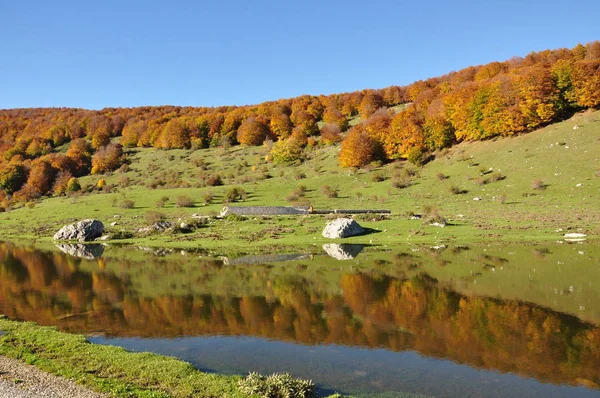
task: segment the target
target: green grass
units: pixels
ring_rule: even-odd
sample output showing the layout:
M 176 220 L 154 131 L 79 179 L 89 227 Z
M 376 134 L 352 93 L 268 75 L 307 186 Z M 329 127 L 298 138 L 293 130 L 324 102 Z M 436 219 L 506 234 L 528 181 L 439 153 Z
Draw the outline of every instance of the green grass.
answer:
M 107 393 L 117 397 L 150 397 L 154 398 L 181 397 L 249 397 L 244 393 L 239 391 L 238 384 L 242 377 L 211 374 L 201 372 L 190 364 L 177 359 L 149 353 L 132 353 L 118 347 L 90 344 L 84 336 L 64 333 L 50 327 L 44 327 L 31 323 L 16 322 L 0 317 L 0 329 L 6 333 L 0 337 L 0 355 L 16 358 L 43 370 L 75 381 L 94 390 Z
M 216 216 L 224 205 L 225 192 L 233 187 L 241 187 L 249 194 L 243 205 L 270 205 L 311 204 L 316 209 L 347 208 L 355 209 L 374 208 L 391 209 L 393 216 L 378 222 L 363 221 L 364 225 L 383 232 L 348 240 L 355 242 L 371 241 L 378 244 L 460 242 L 466 243 L 491 240 L 524 241 L 559 239 L 567 229 L 584 232 L 591 236 L 600 236 L 600 111 L 587 111 L 568 120 L 522 136 L 461 144 L 436 154 L 435 159 L 420 169 L 401 161 L 357 170 L 339 168 L 337 161 L 339 146 L 323 147 L 307 151 L 307 160 L 297 165 L 274 165 L 265 161 L 268 147 L 213 148 L 205 150 L 159 150 L 144 148 L 131 150 L 129 171 L 81 178 L 82 186 L 93 186 L 101 177 L 114 187 L 110 193 L 96 191 L 84 196 L 49 198 L 40 201 L 33 208 L 23 207 L 0 214 L 3 238 L 27 238 L 49 242 L 55 231 L 66 223 L 85 218 L 98 218 L 112 231 L 124 229 L 132 232 L 146 224 L 145 215 L 151 211 L 160 211 L 173 221 L 188 218 L 193 213 Z M 308 217 L 251 219 L 245 222 L 213 220 L 209 226 L 190 234 L 166 234 L 134 239 L 138 243 L 155 246 L 253 249 L 275 245 L 304 245 L 324 242 L 320 234 L 328 218 L 314 215 Z M 435 228 L 407 218 L 408 213 L 423 213 L 426 207 L 434 209 L 452 224 L 445 228 Z M 203 187 L 203 176 L 221 175 L 225 186 Z M 175 205 L 176 198 L 183 195 L 194 199 L 194 208 L 180 208 Z M 295 203 L 285 200 L 301 184 L 307 191 Z M 340 190 L 339 198 L 329 198 L 321 192 L 324 185 Z M 165 184 L 154 189 L 150 187 L 153 179 L 161 179 Z M 161 209 L 155 206 L 163 196 L 169 198 Z M 543 181 L 545 189 L 534 189 L 533 182 Z M 410 183 L 404 188 L 396 188 L 398 179 Z M 208 192 L 214 196 L 212 203 L 203 203 Z M 119 207 L 125 201 L 133 201 L 133 208 Z M 452 194 L 452 186 L 465 193 Z M 279 227 L 288 232 L 276 233 L 272 231 Z M 108 227 L 115 220 L 120 225 Z
M 121 397 L 245 397 L 237 388 L 239 377 L 223 376 L 202 373 L 189 364 L 175 359 L 148 353 L 130 353 L 123 349 L 109 346 L 101 346 L 88 343 L 84 336 L 63 333 L 49 327 L 41 327 L 31 323 L 21 323 L 0 318 L 0 329 L 5 331 L 6 335 L 0 337 L 0 354 L 22 360 L 51 373 L 66 377 L 95 390 L 109 393 Z

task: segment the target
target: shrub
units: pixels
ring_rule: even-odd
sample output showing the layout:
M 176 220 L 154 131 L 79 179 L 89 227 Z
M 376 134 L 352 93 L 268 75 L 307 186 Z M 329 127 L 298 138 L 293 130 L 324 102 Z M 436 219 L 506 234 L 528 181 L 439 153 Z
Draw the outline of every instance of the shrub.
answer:
M 222 186 L 223 184 L 223 182 L 221 176 L 217 175 L 212 175 L 207 178 L 205 182 L 207 186 Z
M 111 235 L 111 239 L 117 240 L 124 239 L 128 239 L 133 238 L 133 233 L 123 230 L 121 230 L 112 234 Z
M 435 207 L 428 205 L 424 206 L 423 205 L 422 212 L 423 218 L 425 223 L 431 224 L 432 223 L 445 223 L 445 219 L 440 215 L 439 210 Z
M 337 198 L 339 195 L 339 191 L 337 188 L 333 188 L 328 185 L 324 185 L 321 187 L 321 191 L 326 198 Z
M 81 184 L 79 184 L 79 180 L 77 178 L 73 177 L 72 176 L 69 180 L 69 181 L 67 184 L 67 192 L 74 192 L 81 191 Z
M 155 211 L 150 211 L 146 213 L 145 218 L 146 222 L 149 224 L 154 224 L 158 222 L 162 221 L 166 219 L 166 215 L 163 213 Z
M 544 190 L 548 187 L 547 186 L 543 181 L 538 179 L 539 180 L 534 180 L 532 183 L 532 189 L 537 190 Z
M 164 207 L 169 198 L 165 196 L 161 198 L 155 203 L 155 205 L 157 208 L 161 208 Z
M 450 192 L 455 195 L 464 194 L 468 193 L 468 191 L 460 188 L 456 185 L 452 185 L 450 188 Z
M 125 209 L 130 209 L 134 208 L 135 204 L 135 203 L 133 200 L 129 199 L 124 199 L 119 203 L 119 207 Z
M 212 202 L 214 199 L 214 194 L 211 192 L 206 192 L 203 196 L 203 201 L 205 205 L 212 203 Z
M 247 194 L 245 190 L 239 187 L 234 187 L 225 192 L 225 202 L 229 203 L 234 202 L 241 201 L 245 201 L 247 197 Z
M 497 199 L 501 204 L 505 204 L 506 202 L 506 195 L 502 194 L 498 196 Z
M 381 182 L 385 180 L 386 179 L 383 175 L 379 174 L 374 174 L 372 177 L 372 181 L 375 182 Z
M 177 207 L 194 207 L 194 202 L 192 198 L 186 195 L 181 195 L 176 198 L 175 203 Z
M 489 177 L 488 177 L 490 182 L 495 182 L 503 180 L 506 178 L 505 176 L 498 172 L 495 172 L 491 173 Z
M 276 374 L 266 377 L 257 373 L 252 372 L 245 378 L 239 381 L 239 387 L 242 392 L 249 395 L 257 395 L 261 397 L 274 398 L 316 398 L 315 385 L 312 381 L 294 378 L 289 373 Z
M 404 171 L 400 173 L 393 176 L 392 181 L 391 183 L 392 187 L 402 189 L 409 187 L 411 184 L 411 177 L 403 170 Z
M 120 186 L 124 188 L 129 186 L 131 182 L 129 177 L 127 176 L 121 176 L 119 183 Z
M 294 178 L 296 180 L 305 179 L 307 177 L 305 173 L 300 171 L 295 173 Z
M 436 174 L 436 178 L 440 181 L 442 181 L 448 178 L 444 173 L 439 172 Z

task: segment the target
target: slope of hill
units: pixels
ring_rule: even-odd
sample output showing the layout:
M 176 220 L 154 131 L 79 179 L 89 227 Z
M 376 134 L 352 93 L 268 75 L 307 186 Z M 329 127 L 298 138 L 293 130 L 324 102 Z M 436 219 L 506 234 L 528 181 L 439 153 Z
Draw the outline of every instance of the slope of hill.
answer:
M 98 175 L 116 170 L 129 160 L 122 148 L 192 149 L 199 150 L 218 147 L 226 149 L 233 145 L 258 146 L 276 141 L 268 155 L 272 163 L 292 163 L 310 155 L 314 146 L 325 147 L 342 141 L 339 162 L 342 167 L 364 167 L 374 162 L 388 162 L 404 158 L 417 165 L 427 162 L 432 153 L 461 143 L 520 135 L 557 121 L 564 120 L 579 111 L 600 106 L 600 41 L 570 48 L 532 52 L 525 57 L 468 68 L 401 87 L 393 86 L 378 90 L 370 89 L 352 93 L 314 96 L 306 95 L 248 106 L 208 108 L 178 107 L 172 106 L 104 109 L 99 111 L 60 108 L 44 109 L 17 109 L 0 111 L 0 207 L 7 208 L 45 196 L 57 196 L 80 190 L 77 178 L 91 174 Z
M 225 248 L 247 250 L 252 247 L 288 244 L 309 245 L 326 241 L 319 235 L 327 216 L 279 217 L 263 217 L 256 219 L 213 219 L 191 232 L 168 232 L 144 236 L 134 231 L 162 218 L 173 222 L 191 221 L 191 214 L 217 215 L 234 190 L 246 192 L 236 198 L 246 205 L 271 205 L 310 204 L 316 209 L 333 208 L 385 208 L 393 211 L 390 217 L 359 217 L 361 223 L 380 232 L 348 240 L 385 245 L 401 243 L 500 240 L 560 239 L 565 232 L 582 232 L 592 237 L 600 234 L 600 111 L 585 111 L 569 119 L 523 136 L 465 143 L 435 153 L 435 159 L 419 168 L 402 161 L 385 164 L 373 164 L 363 169 L 342 169 L 337 162 L 339 145 L 315 148 L 309 152 L 305 161 L 294 165 L 274 165 L 265 159 L 269 152 L 269 146 L 251 147 L 212 148 L 203 151 L 138 149 L 129 150 L 130 165 L 107 175 L 81 177 L 80 183 L 91 190 L 90 194 L 50 198 L 0 214 L 4 239 L 27 238 L 49 240 L 53 233 L 65 223 L 77 219 L 93 217 L 102 220 L 113 234 L 153 246 Z M 450 224 L 444 228 L 430 226 L 428 221 L 444 217 Z M 223 185 L 205 186 L 218 175 Z M 411 213 L 424 214 L 421 220 L 410 219 Z

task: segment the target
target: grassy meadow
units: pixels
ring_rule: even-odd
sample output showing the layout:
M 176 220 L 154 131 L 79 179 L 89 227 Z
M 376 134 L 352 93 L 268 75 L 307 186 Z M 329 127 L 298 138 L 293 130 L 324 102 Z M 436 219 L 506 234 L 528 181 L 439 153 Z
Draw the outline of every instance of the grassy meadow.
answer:
M 201 247 L 213 250 L 237 250 L 244 252 L 277 245 L 310 245 L 324 242 L 321 232 L 330 216 L 262 217 L 247 219 L 238 217 L 221 219 L 210 217 L 207 223 L 188 233 L 166 232 L 147 235 L 136 230 L 162 219 L 177 223 L 191 221 L 191 215 L 217 216 L 225 205 L 312 205 L 314 209 L 390 209 L 392 216 L 356 216 L 360 224 L 376 231 L 369 235 L 350 238 L 344 241 L 387 245 L 410 243 L 476 242 L 489 240 L 527 241 L 560 239 L 565 232 L 582 232 L 591 237 L 600 236 L 600 111 L 585 111 L 567 120 L 515 138 L 501 138 L 480 142 L 465 142 L 435 154 L 435 159 L 420 168 L 403 161 L 386 164 L 374 164 L 362 169 L 342 169 L 338 164 L 339 145 L 316 147 L 306 150 L 304 162 L 288 165 L 275 165 L 267 160 L 269 146 L 251 147 L 212 148 L 203 150 L 158 150 L 149 148 L 129 149 L 127 156 L 128 165 L 113 173 L 83 177 L 79 181 L 90 193 L 44 199 L 0 214 L 3 238 L 50 242 L 54 233 L 65 224 L 86 218 L 96 218 L 103 222 L 109 233 L 119 235 L 124 241 L 153 246 L 178 247 Z M 442 218 L 449 222 L 445 228 L 430 226 L 428 221 Z M 411 219 L 411 214 L 423 214 L 422 220 Z M 96 187 L 101 179 L 106 183 L 102 189 Z M 234 188 L 238 188 L 237 199 L 231 196 Z

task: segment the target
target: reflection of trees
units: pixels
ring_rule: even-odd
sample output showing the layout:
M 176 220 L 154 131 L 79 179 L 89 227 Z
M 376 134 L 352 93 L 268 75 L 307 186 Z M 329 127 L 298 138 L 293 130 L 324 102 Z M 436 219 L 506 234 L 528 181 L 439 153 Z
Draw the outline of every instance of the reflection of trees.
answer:
M 443 287 L 425 275 L 403 280 L 378 274 L 346 273 L 340 277 L 340 294 L 314 292 L 308 279 L 283 277 L 271 283 L 264 274 L 256 273 L 257 277 L 265 279 L 263 295 L 232 297 L 222 293 L 172 296 L 140 297 L 132 290 L 127 278 L 103 271 L 84 272 L 80 270 L 81 260 L 58 253 L 45 253 L 0 244 L 0 312 L 13 318 L 32 320 L 42 324 L 56 325 L 68 331 L 89 333 L 98 332 L 122 336 L 167 337 L 187 335 L 249 335 L 308 344 L 335 344 L 384 348 L 396 351 L 411 349 L 427 355 L 445 358 L 479 367 L 517 373 L 559 383 L 600 385 L 600 328 L 582 322 L 576 318 L 523 302 L 465 296 Z

